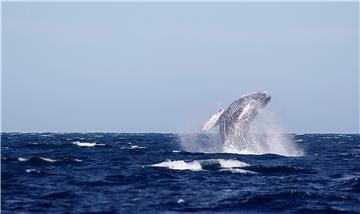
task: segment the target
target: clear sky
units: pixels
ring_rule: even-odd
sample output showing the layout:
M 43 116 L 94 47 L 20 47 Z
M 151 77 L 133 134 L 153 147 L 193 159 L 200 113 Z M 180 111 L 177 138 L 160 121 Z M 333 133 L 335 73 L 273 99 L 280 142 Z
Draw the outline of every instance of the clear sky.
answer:
M 198 131 L 203 122 L 220 107 L 225 107 L 245 93 L 261 90 L 269 91 L 273 98 L 267 108 L 276 115 L 288 132 L 304 133 L 315 132 L 359 133 L 359 3 L 288 3 L 284 2 L 272 3 L 139 3 L 8 3 L 2 4 L 2 131 L 40 132 L 44 131 L 75 132 L 101 131 L 116 132 L 171 132 Z

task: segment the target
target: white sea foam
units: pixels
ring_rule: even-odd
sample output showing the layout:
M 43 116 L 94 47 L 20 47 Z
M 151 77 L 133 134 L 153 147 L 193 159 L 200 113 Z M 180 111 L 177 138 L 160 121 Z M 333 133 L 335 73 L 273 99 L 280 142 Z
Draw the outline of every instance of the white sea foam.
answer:
M 144 149 L 148 147 L 144 147 L 136 145 L 131 145 L 130 147 L 126 146 L 121 147 L 120 149 Z
M 77 145 L 83 147 L 93 147 L 97 145 L 98 145 L 100 144 L 96 144 L 94 141 L 94 143 L 84 142 L 74 141 L 76 142 L 72 142 L 72 144 Z
M 182 160 L 172 161 L 170 160 L 156 164 L 151 165 L 151 166 L 156 167 L 162 167 L 171 169 L 176 170 L 184 170 L 199 171 L 204 170 L 203 166 L 201 165 L 204 165 L 204 167 L 208 167 L 212 165 L 215 166 L 220 165 L 220 172 L 224 169 L 236 169 L 249 166 L 247 163 L 233 159 L 209 159 L 207 160 L 195 160 L 190 162 L 186 162 Z
M 225 159 L 216 159 L 218 160 L 221 167 L 224 168 L 234 168 L 239 167 L 237 168 L 246 167 L 250 165 L 244 162 L 232 159 L 227 160 Z
M 28 161 L 30 159 L 26 158 L 19 157 L 18 160 L 18 161 L 23 162 Z
M 46 137 L 50 137 L 55 135 L 53 134 L 42 134 L 39 136 Z
M 136 145 L 133 145 L 129 148 L 132 149 L 142 149 L 147 147 L 144 147 Z
M 40 159 L 41 159 L 48 162 L 56 162 L 57 160 L 52 159 L 48 158 L 40 157 Z
M 35 169 L 27 169 L 25 171 L 28 173 L 36 172 L 34 173 L 39 173 L 41 172 Z
M 177 203 L 180 203 L 178 204 L 183 203 L 186 202 L 181 198 L 179 199 L 178 199 Z
M 75 162 L 83 162 L 83 160 L 79 159 L 74 159 Z
M 174 153 L 180 153 L 182 151 L 176 150 L 171 151 Z
M 203 170 L 201 165 L 199 161 L 186 162 L 182 160 L 174 161 L 169 161 L 171 160 L 167 161 L 156 164 L 151 165 L 151 166 L 156 167 L 163 167 L 176 170 L 184 170 L 199 171 Z

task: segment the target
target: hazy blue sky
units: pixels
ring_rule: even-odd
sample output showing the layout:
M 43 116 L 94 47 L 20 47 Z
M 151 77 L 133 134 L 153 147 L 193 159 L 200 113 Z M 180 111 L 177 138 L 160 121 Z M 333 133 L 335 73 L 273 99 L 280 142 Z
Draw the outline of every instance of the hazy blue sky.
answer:
M 197 131 L 205 120 L 220 107 L 225 107 L 244 93 L 266 89 L 274 96 L 267 108 L 275 114 L 288 132 L 359 132 L 359 41 L 358 3 L 239 3 L 3 3 L 2 10 L 2 123 L 3 131 L 75 131 L 148 132 L 172 132 Z

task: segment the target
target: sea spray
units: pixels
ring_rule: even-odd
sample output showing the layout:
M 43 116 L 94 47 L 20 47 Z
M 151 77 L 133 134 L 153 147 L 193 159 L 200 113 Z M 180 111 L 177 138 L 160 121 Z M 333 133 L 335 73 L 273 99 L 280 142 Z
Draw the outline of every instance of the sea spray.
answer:
M 224 147 L 224 152 L 234 153 L 249 154 L 264 154 L 269 153 L 282 155 L 287 156 L 302 156 L 304 153 L 292 140 L 285 132 L 284 128 L 280 124 L 276 119 L 275 114 L 267 110 L 261 110 L 251 125 L 248 135 L 245 139 L 240 137 L 240 140 L 246 140 L 246 148 L 242 150 L 237 150 L 237 146 L 232 146 L 238 142 L 232 142 L 229 147 L 226 143 Z M 238 143 L 244 143 L 243 141 Z
M 184 133 L 182 134 L 178 134 L 178 136 L 181 148 L 185 151 L 194 153 L 198 152 L 203 153 L 222 153 L 223 151 L 223 145 L 221 141 L 220 136 L 217 134 L 206 134 L 188 133 Z

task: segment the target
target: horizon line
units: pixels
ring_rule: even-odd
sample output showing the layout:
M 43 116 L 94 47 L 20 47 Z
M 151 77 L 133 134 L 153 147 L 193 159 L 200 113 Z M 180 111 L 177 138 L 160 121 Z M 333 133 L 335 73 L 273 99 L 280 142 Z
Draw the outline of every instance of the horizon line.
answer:
M 72 132 L 66 131 L 56 131 L 58 132 L 50 131 L 29 132 L 13 131 L 0 131 L 1 134 L 43 134 L 47 133 L 58 134 L 105 134 L 218 134 L 220 133 L 208 132 L 114 132 L 108 131 L 110 132 L 98 131 L 91 131 L 87 132 L 77 131 L 70 131 Z M 351 132 L 347 133 L 341 132 L 343 133 L 337 132 L 303 132 L 299 133 L 293 132 L 290 132 L 286 133 L 279 133 L 282 134 L 290 134 L 288 135 L 294 134 L 298 135 L 315 134 L 360 134 L 360 132 Z

